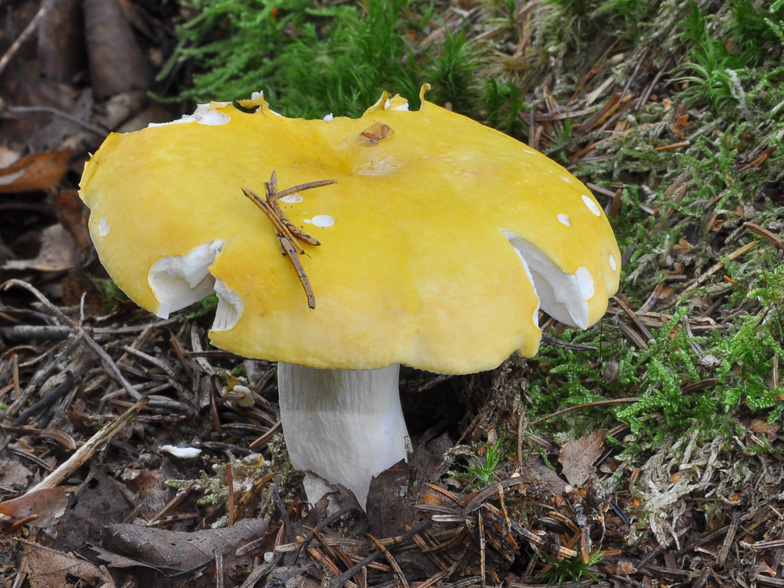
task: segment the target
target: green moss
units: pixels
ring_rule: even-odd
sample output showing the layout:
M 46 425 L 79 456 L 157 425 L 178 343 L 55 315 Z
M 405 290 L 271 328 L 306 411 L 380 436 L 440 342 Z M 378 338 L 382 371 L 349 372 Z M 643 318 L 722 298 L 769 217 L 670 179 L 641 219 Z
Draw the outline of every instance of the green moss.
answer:
M 313 2 L 302 0 L 261 1 L 257 0 L 192 0 L 188 4 L 194 15 L 177 28 L 181 43 L 161 76 L 166 76 L 178 64 L 192 63 L 195 67 L 192 88 L 184 90 L 180 97 L 200 102 L 239 99 L 262 89 L 275 109 L 289 116 L 321 117 L 327 114 L 357 116 L 377 100 L 382 89 L 404 95 L 417 107 L 419 86 L 430 77 L 438 82 L 438 96 L 459 106 L 468 99 L 466 79 L 472 75 L 472 56 L 462 35 L 447 36 L 442 53 L 433 56 L 428 52 L 416 57 L 404 37 L 404 31 L 427 29 L 434 5 L 403 0 L 368 0 L 364 6 L 352 3 L 316 8 Z

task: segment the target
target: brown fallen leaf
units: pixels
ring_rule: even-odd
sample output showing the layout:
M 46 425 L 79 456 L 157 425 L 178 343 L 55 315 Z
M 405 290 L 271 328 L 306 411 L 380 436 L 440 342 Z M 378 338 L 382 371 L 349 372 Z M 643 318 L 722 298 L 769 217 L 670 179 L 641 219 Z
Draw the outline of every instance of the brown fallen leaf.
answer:
M 0 170 L 0 193 L 11 193 L 41 190 L 58 186 L 67 171 L 67 166 L 72 154 L 70 149 L 59 151 L 49 151 L 34 153 L 20 159 L 11 165 Z
M 630 575 L 637 572 L 637 567 L 633 561 L 624 557 L 610 557 L 600 563 L 599 566 L 603 572 L 619 576 Z
M 54 272 L 65 271 L 75 266 L 77 257 L 77 247 L 73 236 L 59 224 L 48 226 L 41 233 L 41 247 L 37 256 L 31 259 L 9 260 L 2 267 L 7 270 Z
M 68 271 L 62 279 L 62 300 L 66 306 L 72 305 L 77 306 L 82 304 L 86 316 L 97 316 L 103 311 L 104 297 L 103 293 L 82 267 L 74 267 Z
M 90 245 L 91 241 L 88 228 L 89 210 L 82 202 L 78 194 L 77 190 L 71 189 L 72 190 L 51 191 L 50 195 L 53 208 L 58 220 L 71 234 L 74 238 L 79 248 L 84 248 Z
M 33 472 L 23 465 L 14 459 L 0 459 L 0 487 L 12 490 L 18 492 L 24 492 L 29 486 L 29 481 L 33 476 Z
M 61 488 L 49 488 L 30 492 L 14 499 L 7 500 L 0 503 L 0 513 L 17 519 L 33 516 L 37 516 L 37 518 L 27 523 L 32 527 L 49 527 L 60 517 L 64 514 L 67 504 L 67 499 L 65 490 Z
M 63 553 L 22 539 L 18 539 L 23 545 L 27 559 L 28 579 L 31 588 L 50 588 L 56 586 L 69 586 L 76 585 L 75 579 L 80 579 L 90 585 L 105 588 L 111 588 L 116 586 L 108 573 L 89 562 L 69 553 Z
M 755 433 L 765 435 L 768 441 L 772 442 L 776 440 L 781 430 L 781 426 L 777 423 L 769 423 L 763 419 L 755 419 L 751 421 L 750 430 Z
M 560 452 L 558 460 L 562 465 L 564 475 L 571 486 L 581 487 L 595 471 L 593 464 L 601 455 L 605 438 L 605 431 L 601 430 L 594 432 L 587 433 L 577 440 L 570 441 L 563 446 Z
M 385 124 L 377 121 L 375 122 L 369 127 L 360 133 L 360 144 L 367 146 L 373 146 L 377 145 L 379 141 L 386 139 L 394 135 L 394 130 Z

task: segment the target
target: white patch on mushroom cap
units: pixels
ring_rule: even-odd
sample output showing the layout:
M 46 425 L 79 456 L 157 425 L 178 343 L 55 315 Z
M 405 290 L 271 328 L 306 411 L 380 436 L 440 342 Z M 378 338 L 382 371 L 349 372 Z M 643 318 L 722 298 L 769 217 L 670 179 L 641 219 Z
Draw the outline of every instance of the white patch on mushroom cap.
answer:
M 199 104 L 193 114 L 183 116 L 177 120 L 164 123 L 150 123 L 147 128 L 175 124 L 195 122 L 204 125 L 211 126 L 215 126 L 227 124 L 231 121 L 231 116 L 216 109 L 231 104 L 227 102 L 216 102 L 208 104 Z
M 567 214 L 562 213 L 557 215 L 557 218 L 559 222 L 568 227 L 571 223 L 570 218 Z
M 532 278 L 536 293 L 540 300 L 542 310 L 562 323 L 584 329 L 588 327 L 588 307 L 586 301 L 594 294 L 593 278 L 586 268 L 579 268 L 575 274 L 566 273 L 552 261 L 534 244 L 514 232 L 503 230 L 504 235 L 520 257 L 525 260 L 526 270 Z
M 586 301 L 591 299 L 595 293 L 595 287 L 593 278 L 589 270 L 584 267 L 579 267 L 576 271 L 574 275 L 576 279 L 579 290 Z
M 334 120 L 334 115 L 331 113 L 328 114 L 323 117 L 323 119 L 326 123 L 327 122 Z
M 401 104 L 390 108 L 390 110 L 405 111 L 409 111 L 409 102 L 405 102 Z
M 398 170 L 401 164 L 397 158 L 393 157 L 382 157 L 377 159 L 363 160 L 354 163 L 351 169 L 351 173 L 361 176 L 381 176 L 393 173 Z M 444 158 L 442 161 L 446 161 Z
M 159 302 L 159 307 L 155 314 L 162 318 L 168 318 L 170 313 L 176 311 L 202 299 L 213 292 L 215 280 L 209 272 L 209 268 L 223 247 L 224 241 L 211 241 L 200 245 L 182 256 L 166 256 L 159 259 L 152 265 L 148 277 L 148 282 L 155 296 Z
M 108 235 L 110 231 L 110 226 L 107 220 L 106 216 L 103 216 L 99 223 L 98 229 L 98 233 L 100 237 L 104 237 Z
M 611 253 L 609 256 L 609 262 L 610 266 L 613 271 L 616 271 L 617 267 L 617 264 L 615 259 L 613 255 Z
M 581 197 L 587 208 L 596 216 L 600 216 L 601 212 L 599 208 L 595 202 L 587 195 L 583 194 Z
M 335 220 L 332 216 L 324 214 L 320 214 L 322 215 L 317 215 L 313 217 L 312 222 L 314 226 L 321 227 L 329 227 L 335 224 Z
M 279 201 L 287 203 L 295 203 L 302 202 L 304 199 L 299 193 L 295 193 L 279 198 Z

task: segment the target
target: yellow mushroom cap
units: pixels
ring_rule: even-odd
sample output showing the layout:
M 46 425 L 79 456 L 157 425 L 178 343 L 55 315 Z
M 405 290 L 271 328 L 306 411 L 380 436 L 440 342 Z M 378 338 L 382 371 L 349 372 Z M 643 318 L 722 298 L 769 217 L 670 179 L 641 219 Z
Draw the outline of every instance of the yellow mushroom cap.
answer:
M 142 307 L 163 316 L 215 289 L 223 307 L 210 335 L 215 345 L 242 355 L 321 368 L 372 369 L 398 363 L 441 373 L 468 373 L 493 368 L 516 350 L 528 356 L 536 353 L 540 339 L 537 289 L 560 300 L 543 307 L 561 320 L 583 327 L 598 321 L 619 284 L 620 254 L 608 221 L 588 189 L 558 164 L 510 137 L 424 100 L 421 110 L 410 112 L 404 99 L 386 94 L 360 118 L 309 120 L 283 117 L 271 111 L 261 96 L 242 102 L 243 111 L 223 102 L 200 106 L 192 117 L 131 133 L 110 135 L 85 167 L 80 194 L 91 210 L 90 231 L 101 260 L 120 288 Z M 316 309 L 310 309 L 291 260 L 284 256 L 271 221 L 240 191 L 243 186 L 261 195 L 274 170 L 280 188 L 333 178 L 337 183 L 304 192 L 280 202 L 284 214 L 298 227 L 320 241 L 320 246 L 305 245 L 299 260 L 315 295 Z M 185 292 L 184 303 L 160 300 L 162 275 L 170 292 Z M 564 311 L 563 290 L 579 297 L 578 311 Z M 172 270 L 185 260 L 191 270 L 178 278 Z M 548 263 L 558 276 L 541 278 Z

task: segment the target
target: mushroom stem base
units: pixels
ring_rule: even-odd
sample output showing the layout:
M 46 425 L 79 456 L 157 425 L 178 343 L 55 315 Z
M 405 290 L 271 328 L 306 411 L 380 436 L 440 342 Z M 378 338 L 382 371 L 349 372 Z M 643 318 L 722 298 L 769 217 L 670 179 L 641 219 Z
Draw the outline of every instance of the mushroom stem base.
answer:
M 306 473 L 306 492 L 311 503 L 316 503 L 328 489 L 326 483 L 338 483 L 353 491 L 360 505 L 365 506 L 371 478 L 403 459 L 407 459 L 408 435 L 400 403 L 398 386 L 399 366 L 393 365 L 380 369 L 359 371 L 316 369 L 294 364 L 278 363 L 278 381 L 282 425 L 292 466 Z

